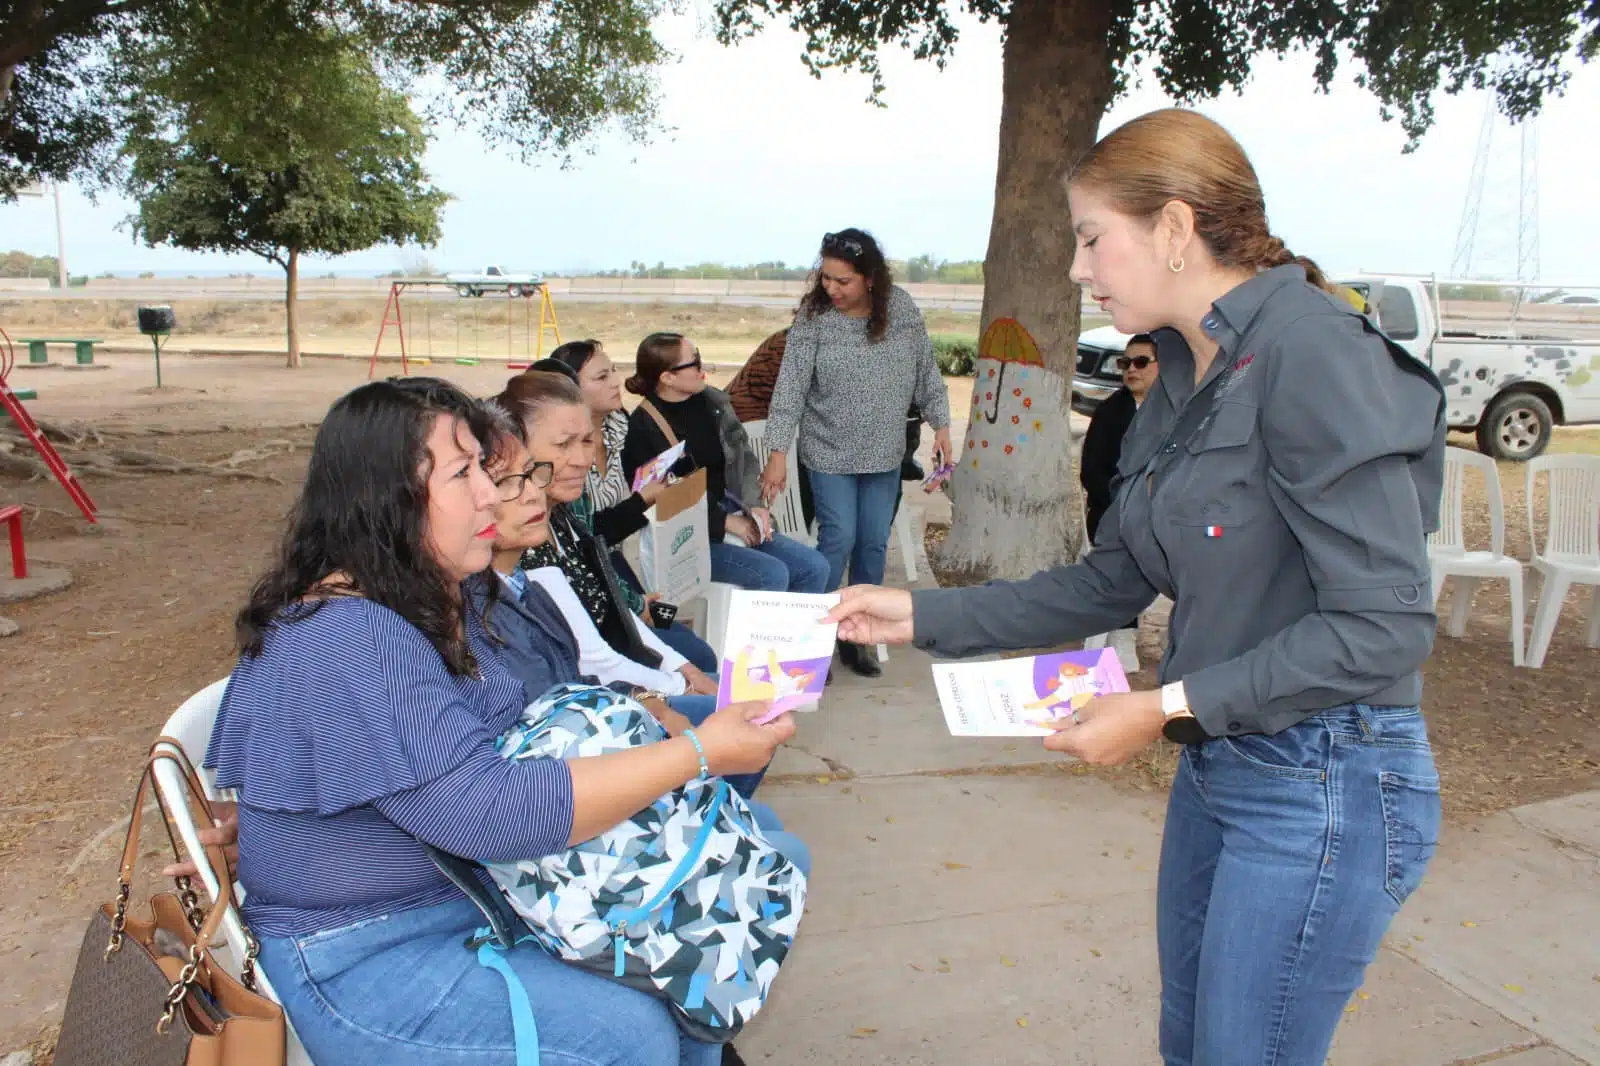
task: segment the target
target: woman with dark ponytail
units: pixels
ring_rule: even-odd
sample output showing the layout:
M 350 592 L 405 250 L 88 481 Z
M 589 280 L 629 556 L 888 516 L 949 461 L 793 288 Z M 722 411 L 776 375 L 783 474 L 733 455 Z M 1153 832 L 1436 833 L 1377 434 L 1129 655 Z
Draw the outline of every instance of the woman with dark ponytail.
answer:
M 1101 696 L 1055 722 L 1044 746 L 1095 763 L 1120 763 L 1164 735 L 1183 749 L 1170 796 L 1158 884 L 1158 947 L 1162 977 L 1160 1053 L 1167 1066 L 1324 1062 L 1337 1024 L 1398 909 L 1418 885 L 1435 848 L 1440 820 L 1439 784 L 1419 703 L 1435 630 L 1425 536 L 1438 526 L 1445 434 L 1443 395 L 1436 377 L 1329 290 L 1323 273 L 1269 232 L 1262 189 L 1244 151 L 1223 128 L 1194 112 L 1172 109 L 1140 116 L 1096 143 L 1066 178 L 1076 250 L 1071 273 L 1123 332 L 1153 334 L 1160 372 L 1128 429 L 1094 547 L 1082 561 L 1017 581 L 946 590 L 845 589 L 837 612 L 841 639 L 914 642 L 943 656 L 1054 646 L 1112 629 L 1163 594 L 1175 600 L 1159 689 Z

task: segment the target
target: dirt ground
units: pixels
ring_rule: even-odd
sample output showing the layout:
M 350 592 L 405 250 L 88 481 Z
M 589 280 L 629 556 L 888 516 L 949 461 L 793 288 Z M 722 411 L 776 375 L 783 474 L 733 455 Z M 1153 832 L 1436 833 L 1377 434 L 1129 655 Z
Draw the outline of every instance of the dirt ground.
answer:
M 101 371 L 18 370 L 12 384 L 40 390 L 30 409 L 42 420 L 93 425 L 107 443 L 202 465 L 245 456 L 232 470 L 129 478 L 89 475 L 84 482 L 101 510 L 102 523 L 90 528 L 55 483 L 0 476 L 0 501 L 25 504 L 29 558 L 34 565 L 70 568 L 74 584 L 66 592 L 0 608 L 23 629 L 0 643 L 0 885 L 0 1053 L 27 1043 L 59 1016 L 74 954 L 91 906 L 109 897 L 135 773 L 158 727 L 183 699 L 231 669 L 231 617 L 272 551 L 305 462 L 315 423 L 333 399 L 366 379 L 365 362 L 318 359 L 299 372 L 282 371 L 271 358 L 163 358 L 164 389 L 156 390 L 149 358 L 110 356 Z M 1590 729 L 1599 654 L 1581 644 L 1587 600 L 1573 595 L 1543 671 L 1512 671 L 1506 638 L 1506 594 L 1492 587 L 1481 592 L 1464 641 L 1441 637 L 1428 670 L 1428 712 L 1438 745 L 1450 812 L 1456 817 L 1600 786 L 1600 745 Z M 1526 555 L 1520 470 L 1503 470 L 1512 553 Z M 504 381 L 504 369 L 451 364 L 431 368 L 482 395 Z M 1600 434 L 1562 433 L 1559 447 L 1600 450 Z M 952 408 L 967 409 L 967 382 L 952 380 Z M 159 832 L 150 827 L 145 851 L 157 856 Z M 1154 755 L 1141 772 L 1158 778 L 1161 758 Z

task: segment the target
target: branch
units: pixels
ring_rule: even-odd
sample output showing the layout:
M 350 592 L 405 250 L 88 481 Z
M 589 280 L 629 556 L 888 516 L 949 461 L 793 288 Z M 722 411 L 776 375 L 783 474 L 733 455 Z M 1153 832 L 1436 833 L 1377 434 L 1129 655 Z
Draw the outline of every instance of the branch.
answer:
M 154 0 L 75 0 L 30 23 L 20 18 L 16 24 L 25 28 L 0 44 L 0 69 L 14 67 L 42 51 L 56 39 L 71 32 L 82 30 L 101 18 L 131 13 L 149 5 Z M 42 0 L 37 0 L 32 6 L 36 13 L 42 8 Z

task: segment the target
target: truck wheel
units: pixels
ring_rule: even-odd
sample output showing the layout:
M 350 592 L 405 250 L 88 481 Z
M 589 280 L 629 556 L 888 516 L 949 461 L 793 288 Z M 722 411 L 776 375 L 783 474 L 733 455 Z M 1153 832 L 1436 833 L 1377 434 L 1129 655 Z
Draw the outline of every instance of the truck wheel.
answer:
M 507 292 L 509 298 L 520 298 L 523 294 L 522 287 L 516 284 L 508 285 Z
M 1552 436 L 1554 421 L 1550 408 L 1542 399 L 1530 392 L 1512 391 L 1500 397 L 1490 404 L 1477 428 L 1477 439 L 1480 452 L 1498 460 L 1527 461 L 1543 453 Z
M 457 285 L 456 290 L 459 298 L 466 298 L 472 296 L 472 290 L 470 286 L 466 285 Z

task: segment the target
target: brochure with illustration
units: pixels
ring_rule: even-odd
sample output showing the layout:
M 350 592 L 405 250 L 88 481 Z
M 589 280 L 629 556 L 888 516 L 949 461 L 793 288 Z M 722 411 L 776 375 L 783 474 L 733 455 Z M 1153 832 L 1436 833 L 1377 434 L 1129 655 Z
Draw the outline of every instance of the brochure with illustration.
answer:
M 980 663 L 937 664 L 932 667 L 938 696 L 951 735 L 971 737 L 1044 737 L 1052 730 L 1032 723 L 1068 716 L 1095 696 L 1130 691 L 1126 676 L 1114 649 L 1066 652 Z
M 828 676 L 834 650 L 837 626 L 820 621 L 840 601 L 837 594 L 776 593 L 735 590 L 731 597 L 721 664 L 717 708 L 751 700 L 770 701 L 773 709 L 757 722 L 768 722 L 791 710 L 815 710 Z
M 639 467 L 634 476 L 631 491 L 638 492 L 648 485 L 666 480 L 672 468 L 685 453 L 685 442 L 679 441 L 662 453 Z

